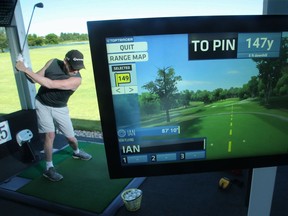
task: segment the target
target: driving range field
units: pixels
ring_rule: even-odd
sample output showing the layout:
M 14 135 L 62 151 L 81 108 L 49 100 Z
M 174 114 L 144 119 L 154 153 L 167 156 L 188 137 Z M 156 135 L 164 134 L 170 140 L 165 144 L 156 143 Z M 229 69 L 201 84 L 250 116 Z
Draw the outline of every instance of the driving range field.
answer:
M 288 100 L 287 96 L 273 99 L 273 108 L 265 108 L 255 99 L 240 100 L 236 98 L 223 100 L 207 105 L 199 102 L 193 104 L 188 108 L 184 108 L 171 110 L 171 121 L 168 125 L 180 125 L 180 138 L 206 138 L 206 158 L 209 159 L 243 157 L 249 156 L 286 153 L 288 152 L 288 114 L 287 109 L 282 108 L 283 106 L 287 107 Z M 150 117 L 150 120 L 142 121 L 142 126 L 149 127 L 165 125 L 165 114 L 154 117 Z
M 49 59 L 56 58 L 63 60 L 68 50 L 77 49 L 83 53 L 84 59 L 85 69 L 81 70 L 82 82 L 81 86 L 77 90 L 70 99 L 68 104 L 71 116 L 75 129 L 90 130 L 101 130 L 100 121 L 100 117 L 95 87 L 93 70 L 91 57 L 89 44 L 88 42 L 78 43 L 65 44 L 29 49 L 32 70 L 36 72 L 44 66 Z M 17 111 L 21 109 L 19 98 L 17 90 L 15 77 L 19 76 L 18 72 L 14 72 L 11 60 L 10 53 L 6 52 L 7 53 L 0 53 L 1 76 L 0 83 L 1 88 L 0 95 L 1 99 L 0 114 L 8 114 Z M 37 83 L 35 86 L 36 90 L 40 87 Z

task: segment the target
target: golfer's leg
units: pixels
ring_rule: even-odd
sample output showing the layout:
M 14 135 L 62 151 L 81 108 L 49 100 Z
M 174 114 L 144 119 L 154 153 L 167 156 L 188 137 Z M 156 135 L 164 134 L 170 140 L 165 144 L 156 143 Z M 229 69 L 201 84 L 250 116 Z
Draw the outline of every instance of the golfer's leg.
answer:
M 73 150 L 73 158 L 78 159 L 85 160 L 89 160 L 93 157 L 91 155 L 82 150 L 79 150 L 78 146 L 78 142 L 76 137 L 75 136 L 74 130 L 71 119 L 70 119 L 68 107 L 62 107 L 64 108 L 54 109 L 53 116 L 54 114 L 54 120 L 56 121 L 58 129 L 64 134 L 69 144 Z
M 45 134 L 44 146 L 44 150 L 46 162 L 52 162 L 53 149 L 53 145 L 55 137 L 55 132 L 49 132 Z
M 76 138 L 74 137 L 66 137 L 67 140 L 69 144 L 74 151 L 78 150 L 78 142 Z

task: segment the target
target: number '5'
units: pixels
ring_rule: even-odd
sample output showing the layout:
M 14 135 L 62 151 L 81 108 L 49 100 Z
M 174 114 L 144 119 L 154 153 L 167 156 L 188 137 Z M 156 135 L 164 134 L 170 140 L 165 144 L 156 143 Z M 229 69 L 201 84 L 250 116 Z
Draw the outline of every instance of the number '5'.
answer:
M 5 130 L 2 129 L 6 126 L 4 125 L 2 126 L 0 126 L 0 138 L 2 139 L 6 139 L 8 135 L 8 132 Z

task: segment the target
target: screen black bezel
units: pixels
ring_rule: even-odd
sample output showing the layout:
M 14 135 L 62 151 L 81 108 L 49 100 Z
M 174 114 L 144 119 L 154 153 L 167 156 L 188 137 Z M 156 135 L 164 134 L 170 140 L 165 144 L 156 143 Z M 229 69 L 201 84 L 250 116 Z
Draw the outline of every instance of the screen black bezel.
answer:
M 92 21 L 87 22 L 91 55 L 93 64 L 93 68 L 100 115 L 109 172 L 111 178 L 119 178 L 163 175 L 178 174 L 196 172 L 202 172 L 226 170 L 265 167 L 284 165 L 288 165 L 288 154 L 260 156 L 256 157 L 235 158 L 231 159 L 208 160 L 179 163 L 155 164 L 144 165 L 122 166 L 118 146 L 118 141 L 110 80 L 106 46 L 106 38 L 113 37 L 166 34 L 198 33 L 245 32 L 253 33 L 254 32 L 273 32 L 288 31 L 288 16 L 284 15 L 245 15 L 241 16 L 215 16 L 181 17 L 147 18 L 118 20 Z

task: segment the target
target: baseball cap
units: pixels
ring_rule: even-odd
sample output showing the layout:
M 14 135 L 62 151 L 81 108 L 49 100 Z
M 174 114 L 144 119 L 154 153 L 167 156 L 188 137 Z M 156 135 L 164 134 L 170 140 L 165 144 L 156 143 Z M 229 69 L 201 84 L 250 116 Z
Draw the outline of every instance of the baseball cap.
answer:
M 82 53 L 80 51 L 76 50 L 70 50 L 65 56 L 66 59 L 71 66 L 74 70 L 79 70 L 85 68 L 84 63 L 84 57 Z

